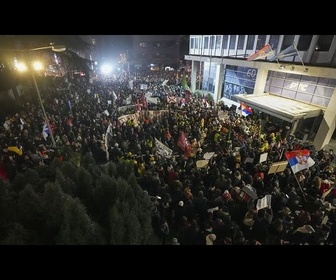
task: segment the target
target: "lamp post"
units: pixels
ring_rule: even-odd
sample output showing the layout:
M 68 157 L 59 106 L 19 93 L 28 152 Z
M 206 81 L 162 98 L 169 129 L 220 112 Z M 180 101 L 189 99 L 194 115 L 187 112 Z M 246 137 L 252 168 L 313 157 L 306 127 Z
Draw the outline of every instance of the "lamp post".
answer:
M 31 72 L 32 78 L 34 83 L 35 89 L 37 93 L 44 118 L 47 124 L 52 143 L 52 144 L 55 149 L 56 145 L 56 142 L 53 135 L 53 132 L 50 125 L 49 120 L 46 113 L 43 102 L 37 82 L 35 76 L 34 72 L 31 66 L 32 62 L 31 60 L 30 53 L 31 51 L 35 51 L 47 49 L 50 49 L 56 52 L 62 52 L 66 50 L 67 49 L 63 46 L 59 46 L 51 45 L 49 46 L 41 47 L 30 49 L 21 50 L 9 49 L 0 49 L 3 51 L 21 51 L 25 53 L 27 60 L 28 70 L 32 71 Z

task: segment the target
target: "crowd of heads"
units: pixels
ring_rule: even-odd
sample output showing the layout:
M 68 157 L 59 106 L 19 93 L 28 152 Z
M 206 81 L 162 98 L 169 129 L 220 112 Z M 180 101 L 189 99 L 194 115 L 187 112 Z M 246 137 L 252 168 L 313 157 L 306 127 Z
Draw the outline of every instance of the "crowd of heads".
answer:
M 195 95 L 186 102 L 186 90 L 177 84 L 176 77 L 169 72 L 154 73 L 111 80 L 92 80 L 88 82 L 81 79 L 68 81 L 62 78 L 55 79 L 54 85 L 41 91 L 54 141 L 46 129 L 44 115 L 38 104 L 26 101 L 24 96 L 19 97 L 22 105 L 16 113 L 6 116 L 0 131 L 1 159 L 0 164 L 1 180 L 13 180 L 17 173 L 41 166 L 50 165 L 55 157 L 65 160 L 74 153 L 82 155 L 91 153 L 97 164 L 124 161 L 132 164 L 140 186 L 153 202 L 152 223 L 160 244 L 167 245 L 261 245 L 334 244 L 336 236 L 335 213 L 336 199 L 334 161 L 333 151 L 319 150 L 291 136 L 287 127 L 280 127 L 277 131 L 267 132 L 258 113 L 245 116 L 221 103 L 205 102 L 203 98 Z M 285 151 L 308 149 L 315 164 L 294 174 L 289 165 L 281 172 L 268 173 L 274 163 L 286 160 Z M 157 97 L 159 102 L 149 103 L 146 97 L 149 92 L 152 97 Z M 165 146 L 166 155 L 158 146 L 158 142 Z M 259 201 L 269 199 L 265 206 L 260 206 Z M 169 97 L 174 97 L 174 102 L 168 101 Z M 266 160 L 260 160 L 266 154 Z

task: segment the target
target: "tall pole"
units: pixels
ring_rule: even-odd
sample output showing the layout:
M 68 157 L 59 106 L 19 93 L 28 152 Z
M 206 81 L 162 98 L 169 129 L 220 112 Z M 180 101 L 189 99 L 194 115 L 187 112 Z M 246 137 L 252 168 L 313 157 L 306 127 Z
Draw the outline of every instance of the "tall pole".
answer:
M 31 72 L 35 88 L 38 95 L 39 100 L 40 104 L 43 114 L 45 120 L 47 124 L 53 147 L 56 148 L 56 143 L 53 134 L 53 132 L 50 125 L 49 120 L 46 113 L 43 102 L 41 97 L 39 88 L 35 77 L 33 69 L 31 67 L 31 60 L 29 52 L 29 50 L 26 50 L 26 55 L 28 59 L 28 68 Z

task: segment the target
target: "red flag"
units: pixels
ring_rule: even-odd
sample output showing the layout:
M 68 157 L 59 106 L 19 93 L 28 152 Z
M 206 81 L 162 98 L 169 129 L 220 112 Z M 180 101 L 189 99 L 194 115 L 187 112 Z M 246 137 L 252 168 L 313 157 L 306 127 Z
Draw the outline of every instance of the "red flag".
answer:
M 189 90 L 186 90 L 185 93 L 185 103 L 189 103 L 190 101 L 191 94 Z
M 148 108 L 147 107 L 147 102 L 145 94 L 143 94 L 142 99 L 142 104 L 144 109 Z
M 262 59 L 267 57 L 268 56 L 274 55 L 274 52 L 269 44 L 266 44 L 264 47 L 257 51 L 253 54 L 248 57 L 247 60 L 248 61 Z
M 136 103 L 137 111 L 140 111 L 141 109 L 141 104 L 139 103 L 139 99 L 137 99 Z
M 183 131 L 181 132 L 180 133 L 177 144 L 183 151 L 185 151 L 187 146 L 191 145 L 190 144 L 189 140 L 187 139 L 184 132 Z

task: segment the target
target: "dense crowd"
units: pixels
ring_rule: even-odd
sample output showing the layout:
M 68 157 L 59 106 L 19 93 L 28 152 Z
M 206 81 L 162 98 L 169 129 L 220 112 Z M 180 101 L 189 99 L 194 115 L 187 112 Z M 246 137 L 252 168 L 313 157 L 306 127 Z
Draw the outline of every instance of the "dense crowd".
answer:
M 187 100 L 185 89 L 177 84 L 176 77 L 169 72 L 155 72 L 120 78 L 116 80 L 98 80 L 94 81 L 57 79 L 54 86 L 44 90 L 42 94 L 56 146 L 52 142 L 51 133 L 47 131 L 43 114 L 38 104 L 28 102 L 21 96 L 21 110 L 15 114 L 7 116 L 0 129 L 0 143 L 1 147 L 0 176 L 2 180 L 13 180 L 18 172 L 24 172 L 29 168 L 37 168 L 41 165 L 49 165 L 55 157 L 66 159 L 75 153 L 82 155 L 90 152 L 98 164 L 104 164 L 110 161 L 126 161 L 132 163 L 140 186 L 153 200 L 153 228 L 162 245 L 258 245 L 335 244 L 336 239 L 335 208 L 336 203 L 334 155 L 332 150 L 314 150 L 313 146 L 303 143 L 291 135 L 285 126 L 271 132 L 264 129 L 265 125 L 258 115 L 245 116 L 222 103 L 216 104 L 194 95 Z M 308 149 L 315 165 L 295 173 L 288 166 L 281 172 L 269 173 L 272 164 L 285 160 L 286 151 Z M 270 201 L 264 208 L 257 205 L 260 200 L 270 196 Z M 266 160 L 260 157 L 266 153 Z

